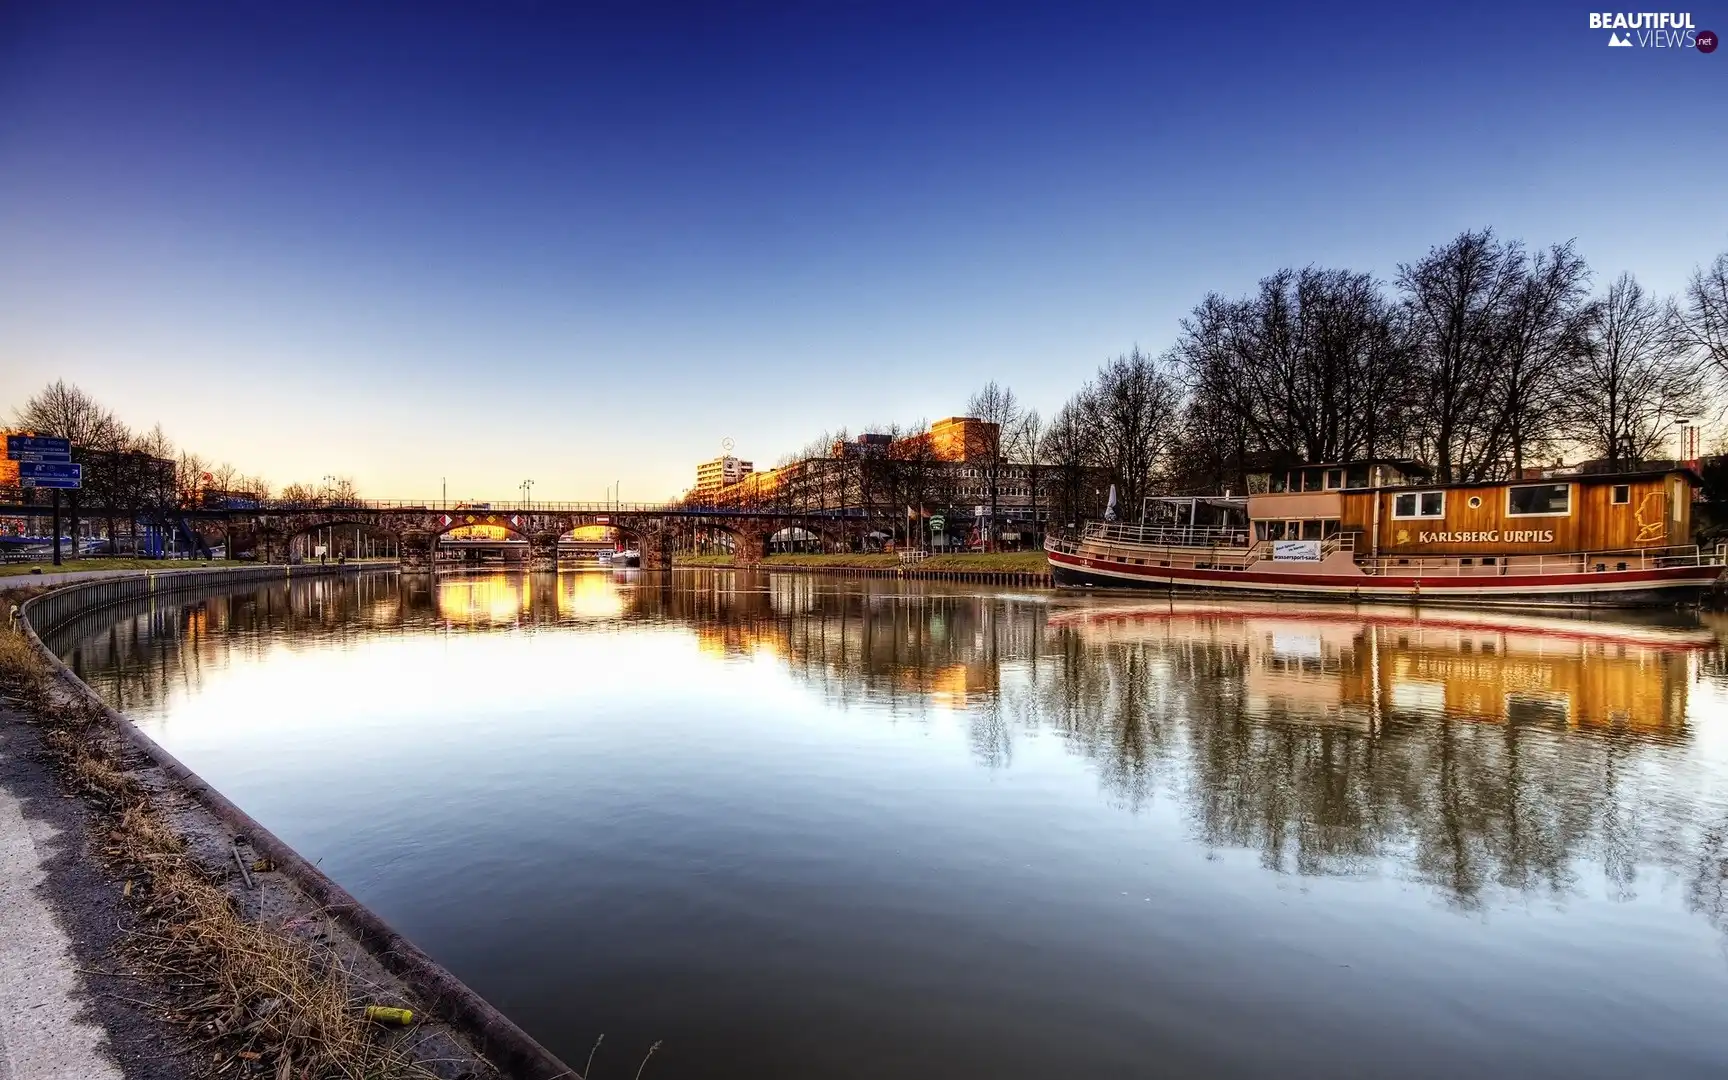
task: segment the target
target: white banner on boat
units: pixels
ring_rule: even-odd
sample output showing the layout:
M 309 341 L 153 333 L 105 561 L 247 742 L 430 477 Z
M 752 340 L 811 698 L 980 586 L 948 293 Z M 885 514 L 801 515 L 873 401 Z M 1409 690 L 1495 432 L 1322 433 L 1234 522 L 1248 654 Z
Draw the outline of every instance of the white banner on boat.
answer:
M 1321 542 L 1313 540 L 1273 541 L 1273 560 L 1278 561 L 1294 561 L 1317 562 L 1321 560 Z

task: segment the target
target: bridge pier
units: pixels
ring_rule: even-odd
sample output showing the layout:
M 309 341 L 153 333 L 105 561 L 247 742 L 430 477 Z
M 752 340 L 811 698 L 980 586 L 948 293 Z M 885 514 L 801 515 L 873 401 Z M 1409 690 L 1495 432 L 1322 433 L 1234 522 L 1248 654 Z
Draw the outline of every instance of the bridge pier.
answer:
M 555 572 L 558 568 L 558 555 L 559 533 L 540 533 L 529 537 L 529 569 L 533 572 Z
M 399 569 L 404 574 L 431 574 L 434 569 L 437 535 L 430 532 L 411 531 L 400 534 L 399 553 Z
M 739 526 L 733 536 L 733 566 L 758 566 L 764 558 L 770 532 L 769 526 L 760 523 L 750 522 Z
M 640 568 L 645 571 L 668 571 L 672 569 L 673 549 L 672 522 L 668 519 L 651 519 L 644 522 L 638 536 L 638 549 L 640 553 Z

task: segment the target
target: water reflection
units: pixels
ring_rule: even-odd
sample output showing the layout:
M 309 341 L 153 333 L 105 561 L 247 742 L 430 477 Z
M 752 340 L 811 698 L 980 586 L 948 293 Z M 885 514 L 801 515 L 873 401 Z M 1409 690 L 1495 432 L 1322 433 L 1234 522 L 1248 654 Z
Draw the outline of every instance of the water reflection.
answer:
M 1141 845 L 1159 836 L 1221 864 L 1249 863 L 1258 883 L 1331 881 L 1377 899 L 1354 910 L 1364 933 L 1410 955 L 1402 977 L 1421 982 L 1457 948 L 1477 947 L 1487 914 L 1539 905 L 1565 921 L 1570 960 L 1636 983 L 1639 1009 L 1666 1009 L 1728 990 L 1728 963 L 1681 969 L 1685 935 L 1670 918 L 1728 931 L 1728 752 L 1722 707 L 1728 676 L 1723 626 L 1673 618 L 1631 622 L 1478 612 L 1110 602 L 907 583 L 712 571 L 660 575 L 585 573 L 318 580 L 107 614 L 61 632 L 56 647 L 111 700 L 145 718 L 172 716 L 221 674 L 286 653 L 345 652 L 387 641 L 594 641 L 608 649 L 592 664 L 560 663 L 546 679 L 621 680 L 617 649 L 651 641 L 690 645 L 691 659 L 657 660 L 655 695 L 673 694 L 680 679 L 773 671 L 847 725 L 785 726 L 733 762 L 701 690 L 690 690 L 690 722 L 674 717 L 646 764 L 613 745 L 637 784 L 655 785 L 669 760 L 698 761 L 665 781 L 674 800 L 716 784 L 761 783 L 764 794 L 733 793 L 713 817 L 757 821 L 740 809 L 810 818 L 850 838 L 810 855 L 831 875 L 808 889 L 845 888 L 893 910 L 924 881 L 896 861 L 933 844 L 974 876 L 973 928 L 1006 916 L 985 910 L 1035 895 L 1003 866 L 1064 866 L 1063 889 L 1117 893 L 1091 858 L 1122 866 L 1163 865 Z M 973 773 L 1002 781 L 966 805 L 982 818 L 1013 802 L 1022 824 L 1010 839 L 957 823 L 952 805 L 916 789 L 922 740 L 956 730 Z M 905 1076 L 989 1070 L 1016 1077 L 1081 1066 L 1115 1076 L 1133 1059 L 1067 1048 L 1057 1057 L 997 1034 L 1002 1049 L 903 1061 Z M 1609 1076 L 1628 1062 L 1550 1045 L 1580 1035 L 1522 1018 L 1494 1022 L 1537 1026 L 1497 1047 L 1530 1066 Z M 857 947 L 824 962 L 862 966 L 896 939 L 827 926 L 807 941 L 776 923 L 775 956 Z M 761 837 L 731 820 L 705 820 L 689 857 L 709 868 L 709 851 L 733 851 L 731 867 L 765 859 Z M 1184 903 L 1164 915 L 1181 923 L 1249 888 L 1189 869 Z M 1048 749 L 1083 773 L 1107 819 L 1019 779 L 1059 775 Z M 1728 1045 L 1701 1029 L 1656 1072 L 1728 1067 Z M 1124 957 L 1156 967 L 1172 949 L 1091 910 Z M 1087 970 L 1051 991 L 1074 1000 L 1038 1006 L 1051 1023 L 1072 1008 L 1083 1036 Z M 1411 898 L 1449 913 L 1452 926 L 1407 943 Z M 915 824 L 848 788 L 871 781 L 923 808 Z M 1182 1051 L 1192 1068 L 1259 1071 L 1209 1043 Z M 1555 979 L 1548 956 L 1505 962 L 1494 978 Z M 697 904 L 651 932 L 673 941 L 676 927 L 719 917 Z M 440 654 L 450 679 L 484 677 L 454 646 Z M 1326 912 L 1258 914 L 1304 935 Z M 634 867 L 642 855 L 601 847 L 582 855 L 585 874 L 609 857 Z M 796 924 L 799 901 L 773 890 L 755 899 Z M 809 1024 L 844 1027 L 861 1002 L 843 1000 Z M 1434 1071 L 1481 1064 L 1452 1047 L 1432 1058 Z M 1011 933 L 1058 952 L 1048 924 Z M 865 1075 L 812 1049 L 820 1073 Z M 639 846 L 668 844 L 664 822 L 633 837 Z M 509 997 L 517 983 L 488 967 L 489 991 Z M 1642 975 L 1624 972 L 1627 941 L 1642 949 Z M 1240 926 L 1211 925 L 1220 942 L 1253 936 Z M 1605 913 L 1616 907 L 1639 912 L 1636 932 Z M 725 779 L 702 775 L 700 762 L 726 759 Z M 1356 1005 L 1362 1020 L 1381 1020 L 1372 994 Z M 652 799 L 628 803 L 637 817 L 662 810 Z M 819 791 L 793 780 L 803 772 L 829 778 Z M 593 1036 L 585 1028 L 559 1050 L 581 1050 Z M 893 767 L 873 748 L 887 738 L 894 748 Z

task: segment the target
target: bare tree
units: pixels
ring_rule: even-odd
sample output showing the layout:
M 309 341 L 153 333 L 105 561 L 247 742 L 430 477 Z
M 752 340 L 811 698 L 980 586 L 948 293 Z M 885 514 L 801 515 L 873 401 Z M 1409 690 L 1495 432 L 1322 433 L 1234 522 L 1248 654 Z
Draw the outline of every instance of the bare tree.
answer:
M 1500 241 L 1491 229 L 1464 233 L 1415 263 L 1400 265 L 1398 280 L 1422 396 L 1420 441 L 1442 481 L 1488 478 L 1500 471 L 1507 454 L 1506 425 L 1495 395 L 1504 338 L 1503 313 L 1525 283 L 1525 256 L 1519 244 Z
M 1728 251 L 1716 257 L 1709 267 L 1695 270 L 1689 282 L 1681 326 L 1688 344 L 1702 352 L 1717 369 L 1719 376 L 1728 378 Z
M 1658 456 L 1678 417 L 1692 417 L 1703 404 L 1704 375 L 1702 358 L 1688 348 L 1676 306 L 1647 293 L 1630 274 L 1622 274 L 1590 311 L 1584 348 L 1568 377 L 1569 427 L 1584 450 L 1619 466 Z
M 107 451 L 119 449 L 125 439 L 125 429 L 110 411 L 100 405 L 80 387 L 57 380 L 16 410 L 16 422 L 20 428 L 37 434 L 67 439 L 76 447 Z
M 1161 364 L 1136 348 L 1130 354 L 1107 361 L 1079 396 L 1079 421 L 1086 427 L 1096 463 L 1109 470 L 1124 506 L 1137 508 L 1149 488 L 1154 469 L 1173 448 L 1180 396 L 1178 384 Z
M 210 469 L 213 487 L 225 496 L 233 493 L 239 478 L 239 473 L 235 466 L 228 462 L 224 462 Z
M 1011 458 L 1024 469 L 1028 486 L 1031 528 L 1035 539 L 1042 531 L 1039 515 L 1040 485 L 1043 481 L 1043 443 L 1048 429 L 1038 409 L 1028 409 L 1023 413 L 1010 441 Z
M 1096 440 L 1086 418 L 1087 408 L 1083 391 L 1060 408 L 1053 417 L 1048 430 L 1041 441 L 1041 455 L 1052 475 L 1052 517 L 1069 525 L 1076 525 L 1087 515 L 1096 511 L 1097 505 L 1090 487 L 1092 470 L 1096 460 Z
M 1022 408 L 1012 389 L 1001 385 L 992 380 L 971 397 L 968 403 L 968 415 L 983 422 L 984 427 L 968 439 L 966 458 L 969 463 L 975 463 L 982 473 L 989 510 L 989 525 L 984 537 L 986 549 L 995 550 L 998 530 L 1001 486 L 1009 451 L 1008 441 L 1022 417 Z
M 1183 452 L 1172 468 L 1171 483 L 1198 489 L 1243 488 L 1249 458 L 1317 462 L 1377 455 L 1387 443 L 1400 441 L 1410 382 L 1391 307 L 1376 281 L 1364 273 L 1312 268 L 1279 271 L 1262 280 L 1255 295 L 1235 302 L 1211 293 L 1183 321 L 1181 335 L 1172 355 L 1187 391 L 1181 434 Z
M 107 458 L 122 448 L 127 436 L 126 428 L 104 407 L 79 387 L 57 379 L 15 412 L 18 427 L 39 435 L 58 437 L 71 442 L 71 458 L 85 467 L 91 495 L 104 502 L 113 477 L 102 475 Z M 81 504 L 86 493 L 82 487 L 67 492 L 74 557 L 79 551 Z
M 1587 331 L 1587 290 L 1589 270 L 1570 242 L 1533 255 L 1520 281 L 1507 298 L 1501 321 L 1499 360 L 1495 367 L 1495 397 L 1514 476 L 1520 474 L 1528 457 L 1549 452 L 1561 436 L 1563 376 L 1584 348 Z

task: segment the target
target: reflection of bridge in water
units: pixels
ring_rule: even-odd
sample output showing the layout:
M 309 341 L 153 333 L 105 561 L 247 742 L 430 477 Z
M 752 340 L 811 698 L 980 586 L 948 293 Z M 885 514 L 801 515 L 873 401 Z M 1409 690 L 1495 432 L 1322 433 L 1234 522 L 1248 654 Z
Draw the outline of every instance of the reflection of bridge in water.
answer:
M 195 685 L 225 650 L 339 647 L 375 634 L 616 633 L 636 626 L 687 633 L 696 650 L 737 662 L 774 663 L 821 696 L 908 723 L 961 723 L 981 765 L 1001 768 L 1034 743 L 1060 746 L 1087 763 L 1109 796 L 1128 806 L 1175 805 L 1206 845 L 1255 852 L 1268 869 L 1299 874 L 1383 874 L 1423 883 L 1464 908 L 1500 893 L 1563 897 L 1597 873 L 1613 895 L 1631 894 L 1654 867 L 1714 921 L 1728 920 L 1728 808 L 1688 785 L 1708 771 L 1694 737 L 1699 678 L 1714 701 L 1728 685 L 1719 639 L 1701 627 L 1489 613 L 1173 604 L 1112 605 L 956 589 L 942 584 L 838 579 L 741 571 L 692 571 L 669 575 L 627 573 L 389 575 L 314 580 L 146 611 L 122 610 L 118 625 L 78 639 L 72 662 L 118 702 L 147 697 L 168 681 Z

